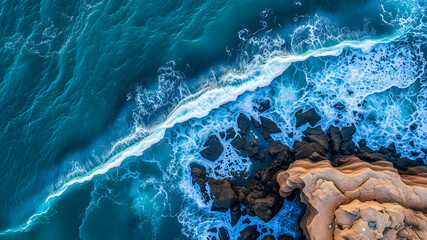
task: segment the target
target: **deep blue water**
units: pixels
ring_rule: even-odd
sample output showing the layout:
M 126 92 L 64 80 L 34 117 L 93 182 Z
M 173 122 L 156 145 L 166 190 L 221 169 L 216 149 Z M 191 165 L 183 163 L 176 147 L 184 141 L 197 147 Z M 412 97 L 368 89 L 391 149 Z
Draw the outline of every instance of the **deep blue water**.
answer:
M 3 0 L 0 5 L 0 110 L 0 235 L 0 239 L 210 239 L 214 236 L 207 229 L 224 226 L 234 240 L 246 225 L 240 222 L 234 227 L 230 226 L 227 213 L 209 211 L 211 203 L 203 203 L 197 188 L 190 183 L 189 163 L 195 161 L 207 166 L 209 176 L 231 179 L 234 171 L 250 172 L 251 163 L 243 161 L 231 148 L 229 142 L 223 142 L 229 157 L 222 157 L 218 163 L 206 163 L 198 153 L 206 137 L 235 125 L 235 120 L 240 111 L 258 117 L 252 106 L 257 98 L 268 97 L 273 107 L 265 115 L 274 119 L 284 132 L 295 132 L 298 139 L 305 126 L 295 130 L 294 113 L 301 108 L 315 107 L 322 116 L 321 126 L 325 129 L 339 119 L 339 126 L 355 123 L 357 127 L 356 140 L 366 138 L 369 146 L 376 148 L 394 141 L 404 156 L 427 146 L 426 36 L 427 32 L 425 14 L 427 2 L 423 0 L 383 1 L 377 0 L 265 1 L 147 1 L 103 1 Z M 301 202 L 286 202 L 280 213 L 267 224 L 254 217 L 260 228 L 274 229 L 275 236 L 285 233 L 298 237 L 297 219 L 303 212 Z M 290 145 L 294 141 L 278 133 L 272 137 Z M 345 103 L 346 111 L 339 112 L 331 106 L 338 102 Z M 409 130 L 411 123 L 417 123 L 417 129 Z

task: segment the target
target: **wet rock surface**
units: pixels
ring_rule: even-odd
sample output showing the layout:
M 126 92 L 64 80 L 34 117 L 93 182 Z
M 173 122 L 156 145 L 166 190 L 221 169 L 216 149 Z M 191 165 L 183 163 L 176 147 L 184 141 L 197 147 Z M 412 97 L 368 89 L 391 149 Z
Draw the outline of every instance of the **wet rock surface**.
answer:
M 224 148 L 221 142 L 217 136 L 215 135 L 210 135 L 207 139 L 203 145 L 203 147 L 205 147 L 206 148 L 199 152 L 204 158 L 210 160 L 210 161 L 214 161 L 218 159 L 222 153 L 224 149 Z
M 322 119 L 314 108 L 312 108 L 305 112 L 304 113 L 302 109 L 298 110 L 295 115 L 296 119 L 296 127 L 299 127 L 307 123 L 309 123 L 312 127 L 318 122 Z

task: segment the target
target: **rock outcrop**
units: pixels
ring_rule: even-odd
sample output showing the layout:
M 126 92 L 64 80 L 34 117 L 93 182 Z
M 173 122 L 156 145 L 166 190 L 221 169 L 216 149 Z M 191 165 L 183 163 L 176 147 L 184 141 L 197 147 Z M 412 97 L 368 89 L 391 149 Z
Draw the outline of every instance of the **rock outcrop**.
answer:
M 353 200 L 351 203 L 342 205 L 334 212 L 335 223 L 334 234 L 335 239 L 361 240 L 380 239 L 386 239 L 390 240 L 401 239 L 427 239 L 427 216 L 423 213 L 406 208 L 398 204 L 392 203 L 385 203 L 381 204 L 377 202 L 373 201 L 360 202 L 359 200 Z
M 391 162 L 381 160 L 370 163 L 361 160 L 355 156 L 347 156 L 339 159 L 338 166 L 334 168 L 329 160 L 323 160 L 315 162 L 309 159 L 298 160 L 291 164 L 287 170 L 278 174 L 277 179 L 280 186 L 280 194 L 284 197 L 288 196 L 297 188 L 301 190 L 301 199 L 307 206 L 307 210 L 301 222 L 301 227 L 308 239 L 389 239 L 390 234 L 395 233 L 395 239 L 423 239 L 420 234 L 426 234 L 425 225 L 419 223 L 426 217 L 427 209 L 427 177 L 415 173 L 427 172 L 427 167 L 421 166 L 416 169 L 408 169 L 408 174 L 399 175 L 398 171 L 393 166 Z M 375 231 L 368 231 L 365 225 L 371 223 L 370 217 L 387 218 L 390 223 L 381 223 Z M 353 214 L 353 218 L 345 219 L 341 214 L 348 210 Z M 363 206 L 372 205 L 378 212 L 369 209 L 357 208 L 361 203 Z M 381 210 L 393 209 L 397 213 L 387 212 L 383 213 Z M 372 215 L 366 216 L 362 215 L 367 212 L 372 211 Z M 376 234 L 375 238 L 371 238 L 372 234 Z M 404 222 L 405 218 L 410 222 Z

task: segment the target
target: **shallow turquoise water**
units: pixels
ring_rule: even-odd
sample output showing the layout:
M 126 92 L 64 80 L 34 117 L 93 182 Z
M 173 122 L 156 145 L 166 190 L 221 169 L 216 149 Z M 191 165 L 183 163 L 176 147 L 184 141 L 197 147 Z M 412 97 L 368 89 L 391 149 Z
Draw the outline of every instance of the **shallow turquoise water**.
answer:
M 342 126 L 353 123 L 357 124 L 356 140 L 366 138 L 369 146 L 378 147 L 394 141 L 405 156 L 412 150 L 418 151 L 427 145 L 425 58 L 426 34 L 424 14 L 427 4 L 423 1 L 280 1 L 207 1 L 195 3 L 191 1 L 170 2 L 166 1 L 3 1 L 0 6 L 1 54 L 4 63 L 0 66 L 1 139 L 2 167 L 0 171 L 0 230 L 3 237 L 11 239 L 177 239 L 212 238 L 209 228 L 224 225 L 235 238 L 244 225 L 229 226 L 227 214 L 210 212 L 210 203 L 204 203 L 189 178 L 189 163 L 195 161 L 207 165 L 209 174 L 218 178 L 231 178 L 231 171 L 249 171 L 251 166 L 229 148 L 228 167 L 205 163 L 198 153 L 207 136 L 234 125 L 239 111 L 258 116 L 251 108 L 257 98 L 268 96 L 273 108 L 265 114 L 277 121 L 284 132 L 294 131 L 299 138 L 301 129 L 295 129 L 293 115 L 297 109 L 313 106 L 320 112 L 324 129 L 339 119 Z M 295 221 L 303 210 L 299 202 L 286 202 L 280 214 L 267 225 L 254 218 L 261 226 L 283 233 L 298 235 Z M 331 106 L 340 101 L 347 106 L 346 111 L 339 112 Z M 273 137 L 291 146 L 292 140 L 281 134 Z M 419 125 L 415 132 L 407 129 L 414 121 Z M 413 139 L 414 147 L 406 144 Z

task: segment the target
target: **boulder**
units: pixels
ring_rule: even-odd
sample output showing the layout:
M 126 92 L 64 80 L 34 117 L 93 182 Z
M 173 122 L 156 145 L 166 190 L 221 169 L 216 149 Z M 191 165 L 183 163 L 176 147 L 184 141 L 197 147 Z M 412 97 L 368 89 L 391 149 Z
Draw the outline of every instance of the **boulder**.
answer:
M 237 120 L 238 128 L 245 133 L 248 129 L 250 125 L 250 120 L 247 116 L 242 113 L 240 113 Z
M 289 157 L 289 151 L 290 151 L 289 147 L 284 145 L 279 141 L 274 141 L 273 143 L 272 141 L 268 149 L 268 153 L 274 160 L 279 162 L 283 164 L 289 165 L 290 162 Z
M 344 127 L 341 129 L 341 133 L 342 141 L 351 141 L 353 136 L 354 135 L 356 131 L 356 127 L 354 125 L 352 126 L 348 126 Z
M 231 139 L 235 137 L 236 136 L 236 132 L 235 132 L 234 128 L 230 127 L 232 128 L 228 128 L 226 131 L 226 135 L 225 140 Z
M 361 148 L 366 147 L 367 143 L 365 139 L 361 139 L 358 143 L 360 149 Z
M 256 109 L 261 113 L 269 109 L 270 109 L 271 105 L 270 107 L 270 100 L 266 99 L 261 99 L 263 100 L 257 100 L 256 102 L 257 104 Z
M 400 158 L 395 160 L 393 163 L 394 167 L 402 171 L 406 171 L 407 169 L 411 167 L 424 166 L 424 162 L 420 159 L 412 160 L 406 157 L 402 158 Z
M 279 202 L 276 196 L 271 195 L 264 198 L 256 199 L 252 207 L 255 214 L 258 217 L 265 222 L 269 221 L 277 214 L 280 209 Z
M 223 227 L 220 227 L 218 233 L 219 240 L 228 240 L 230 239 L 228 231 Z
M 252 225 L 247 227 L 240 232 L 240 235 L 239 240 L 257 240 L 257 239 L 260 235 L 261 234 L 257 231 L 257 227 L 256 225 Z
M 200 152 L 201 155 L 206 159 L 212 161 L 214 161 L 218 159 L 222 153 L 224 149 L 219 139 L 216 135 L 210 135 L 202 146 L 207 147 L 201 151 Z
M 258 121 L 254 118 L 251 116 L 251 121 L 253 125 L 255 128 L 259 128 L 261 126 L 259 121 Z
M 238 135 L 231 141 L 231 145 L 237 149 L 239 150 L 244 148 L 245 144 L 245 143 L 241 136 L 239 135 Z
M 308 142 L 316 143 L 322 147 L 324 151 L 325 152 L 329 152 L 329 146 L 328 139 L 325 133 L 321 128 L 320 126 L 319 126 L 315 128 L 311 128 L 309 127 L 304 131 L 303 132 L 305 136 L 303 139 L 304 140 Z
M 210 179 L 208 183 L 212 193 L 214 196 L 213 206 L 217 208 L 223 209 L 227 209 L 231 207 L 236 201 L 237 200 L 237 196 L 232 187 L 229 181 L 225 179 L 223 180 L 218 180 Z
M 233 226 L 237 223 L 241 216 L 241 205 L 237 202 L 233 204 L 230 209 L 231 225 L 232 226 Z
M 323 147 L 320 145 L 316 143 L 312 142 L 309 143 L 305 141 L 301 141 L 303 142 L 298 142 L 293 145 L 295 146 L 291 149 L 291 153 L 293 154 L 295 160 L 308 158 L 313 155 L 312 154 L 316 152 L 322 156 L 326 156 L 326 152 L 325 152 Z
M 332 152 L 334 153 L 338 153 L 340 151 L 341 141 L 341 136 L 339 128 L 331 125 L 328 129 L 327 132 L 328 137 Z
M 295 114 L 296 120 L 296 127 L 299 127 L 307 123 L 309 123 L 312 127 L 318 122 L 322 119 L 314 108 L 312 108 L 305 112 L 304 113 L 302 109 L 298 110 Z
M 260 116 L 261 124 L 262 128 L 266 131 L 270 133 L 278 133 L 282 132 L 278 126 L 273 120 L 266 118 L 262 116 Z

